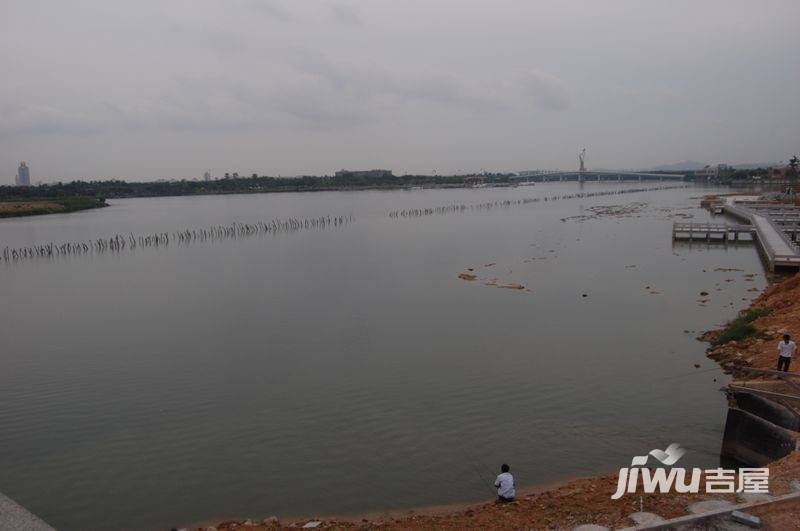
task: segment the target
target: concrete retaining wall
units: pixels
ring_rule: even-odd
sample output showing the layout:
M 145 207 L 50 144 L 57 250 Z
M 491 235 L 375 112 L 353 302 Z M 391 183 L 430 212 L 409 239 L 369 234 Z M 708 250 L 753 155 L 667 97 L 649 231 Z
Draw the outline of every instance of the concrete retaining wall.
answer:
M 751 466 L 760 467 L 785 456 L 795 450 L 796 444 L 795 438 L 797 434 L 749 412 L 741 409 L 732 407 L 728 411 L 721 453 L 722 458 L 729 458 Z

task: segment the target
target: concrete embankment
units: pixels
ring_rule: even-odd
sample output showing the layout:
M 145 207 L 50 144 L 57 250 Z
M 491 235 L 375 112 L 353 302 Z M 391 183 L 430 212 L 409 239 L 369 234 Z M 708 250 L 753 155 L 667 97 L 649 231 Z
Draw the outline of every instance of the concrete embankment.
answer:
M 6 496 L 0 493 L 0 529 L 7 531 L 55 531 L 54 528 L 35 515 Z

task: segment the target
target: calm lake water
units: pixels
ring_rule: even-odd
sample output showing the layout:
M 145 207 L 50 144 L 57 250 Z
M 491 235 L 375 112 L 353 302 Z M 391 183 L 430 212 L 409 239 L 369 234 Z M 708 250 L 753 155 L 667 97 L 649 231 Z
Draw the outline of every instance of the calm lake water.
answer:
M 352 215 L 355 221 L 342 227 L 153 249 L 0 264 L 0 490 L 62 530 L 163 528 L 224 517 L 345 514 L 487 499 L 499 464 L 509 462 L 520 486 L 531 486 L 628 466 L 632 457 L 676 441 L 689 450 L 683 462 L 703 466 L 717 465 L 726 405 L 719 388 L 726 380 L 694 336 L 732 317 L 766 282 L 758 255 L 751 245 L 672 245 L 670 232 L 674 213 L 705 221 L 709 215 L 695 206 L 706 189 L 690 188 L 547 202 L 404 219 L 389 218 L 389 211 L 659 185 L 557 183 L 510 189 L 431 190 L 219 196 L 114 200 L 109 208 L 72 214 L 0 221 L 0 248 L 52 241 L 82 241 L 120 233 L 140 234 L 277 218 Z M 592 214 L 590 206 L 647 203 L 626 217 L 564 218 Z M 483 284 L 493 278 L 525 285 L 530 291 L 505 290 Z M 470 267 L 481 280 L 468 283 L 457 276 Z M 711 293 L 707 306 L 698 304 L 700 290 Z M 759 273 L 754 282 L 745 281 L 744 273 Z

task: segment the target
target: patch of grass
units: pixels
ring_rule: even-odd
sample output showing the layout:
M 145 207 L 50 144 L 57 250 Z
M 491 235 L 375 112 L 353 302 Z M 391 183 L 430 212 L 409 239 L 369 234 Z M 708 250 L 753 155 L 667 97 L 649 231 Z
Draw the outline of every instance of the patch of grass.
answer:
M 103 198 L 89 197 L 66 197 L 61 198 L 26 200 L 19 199 L 5 200 L 0 201 L 0 218 L 71 212 L 108 206 Z
M 724 344 L 734 340 L 738 341 L 757 334 L 757 330 L 752 324 L 753 321 L 760 317 L 768 315 L 771 310 L 767 308 L 754 308 L 742 313 L 733 320 L 729 322 L 713 344 L 715 346 Z

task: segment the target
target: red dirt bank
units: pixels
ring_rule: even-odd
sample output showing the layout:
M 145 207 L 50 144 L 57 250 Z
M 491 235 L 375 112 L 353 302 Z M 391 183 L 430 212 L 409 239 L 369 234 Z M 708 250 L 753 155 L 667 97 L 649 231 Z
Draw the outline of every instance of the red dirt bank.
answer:
M 734 341 L 709 349 L 708 356 L 716 361 L 725 364 L 741 365 L 763 369 L 775 369 L 777 360 L 777 344 L 784 332 L 795 336 L 800 330 L 800 275 L 797 275 L 769 287 L 752 303 L 750 308 L 765 308 L 771 310 L 768 315 L 758 318 L 752 323 L 759 332 L 755 336 L 741 341 Z M 711 331 L 703 335 L 702 339 L 713 342 L 717 337 L 720 331 Z M 795 358 L 792 363 L 791 372 L 797 372 L 800 367 L 800 358 Z M 733 370 L 735 376 L 739 374 Z
M 470 529 L 570 529 L 584 523 L 593 523 L 613 528 L 635 525 L 627 516 L 639 510 L 639 496 L 624 497 L 617 501 L 609 499 L 616 487 L 616 475 L 575 480 L 559 488 L 522 497 L 512 504 L 499 505 L 492 503 L 478 504 L 444 514 L 410 514 L 398 517 L 380 517 L 369 519 L 314 519 L 323 522 L 318 528 L 331 529 L 402 530 L 436 529 L 445 530 Z M 642 503 L 645 511 L 653 512 L 665 518 L 671 518 L 686 515 L 687 504 L 709 498 L 737 501 L 730 495 L 711 495 L 705 494 L 687 495 L 673 494 L 646 494 L 642 496 Z M 750 514 L 761 516 L 764 529 L 787 530 L 800 528 L 800 501 L 791 501 L 776 506 L 749 510 Z M 789 482 L 800 477 L 800 452 L 796 452 L 770 465 L 771 474 L 770 485 L 772 493 L 778 495 L 790 492 Z M 297 528 L 312 520 L 306 519 L 292 522 L 267 521 L 247 524 L 245 520 L 221 522 L 214 527 L 218 530 L 267 530 Z

